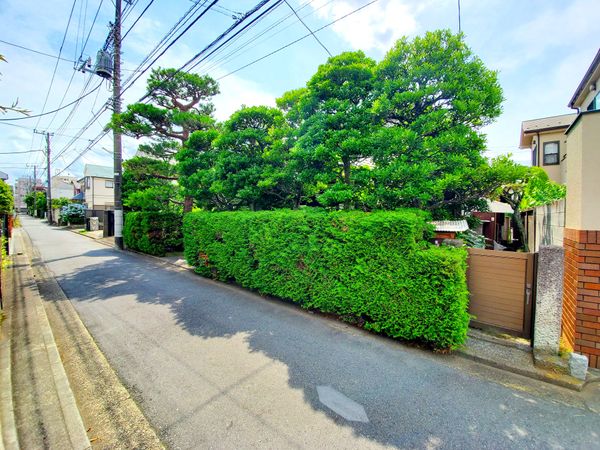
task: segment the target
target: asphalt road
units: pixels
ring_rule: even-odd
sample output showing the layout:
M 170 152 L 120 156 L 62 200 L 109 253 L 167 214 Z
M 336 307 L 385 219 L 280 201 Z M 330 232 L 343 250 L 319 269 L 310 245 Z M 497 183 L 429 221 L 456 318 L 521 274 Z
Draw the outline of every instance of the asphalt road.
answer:
M 208 280 L 179 269 L 170 269 L 151 259 L 115 250 L 68 231 L 50 228 L 37 220 L 22 217 L 24 227 L 92 335 L 165 443 L 174 448 L 460 448 L 518 448 L 600 448 L 600 416 L 586 409 L 551 400 L 552 395 L 536 395 L 508 382 L 503 385 L 462 368 L 456 357 L 436 355 L 369 334 L 278 301 L 266 299 L 241 289 Z

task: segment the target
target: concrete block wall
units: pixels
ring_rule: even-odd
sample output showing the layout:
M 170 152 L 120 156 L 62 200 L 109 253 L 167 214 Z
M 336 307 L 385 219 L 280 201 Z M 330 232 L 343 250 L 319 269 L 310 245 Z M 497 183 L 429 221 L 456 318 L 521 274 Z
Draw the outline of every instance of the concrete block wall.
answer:
M 562 337 L 571 346 L 575 352 L 588 356 L 590 367 L 600 368 L 600 231 L 577 230 L 566 228 L 564 234 L 565 264 L 563 296 L 562 329 Z

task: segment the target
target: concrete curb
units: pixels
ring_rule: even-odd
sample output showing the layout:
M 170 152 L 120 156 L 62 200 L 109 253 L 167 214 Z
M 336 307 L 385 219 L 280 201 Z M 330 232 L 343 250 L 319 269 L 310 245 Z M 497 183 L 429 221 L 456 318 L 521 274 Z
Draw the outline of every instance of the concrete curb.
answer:
M 73 384 L 73 394 L 80 406 L 80 416 L 88 429 L 90 441 L 98 448 L 121 448 L 164 449 L 156 430 L 152 427 L 136 402 L 102 352 L 91 334 L 50 270 L 45 264 L 36 248 L 32 244 L 26 234 L 28 251 L 34 263 L 33 272 L 43 296 L 43 307 L 56 339 L 57 349 L 63 358 L 61 366 L 69 373 L 69 378 Z
M 0 449 L 19 449 L 14 412 L 14 407 L 12 393 L 11 347 L 10 333 L 11 327 L 11 315 L 7 310 L 5 305 L 5 317 L 0 329 L 1 336 L 0 349 Z M 8 271 L 3 271 L 3 278 Z M 2 285 L 7 286 L 3 281 Z
M 91 445 L 66 374 L 53 335 L 38 289 L 37 285 L 34 281 L 30 289 L 35 293 L 35 309 L 51 369 L 56 392 L 60 402 L 60 407 L 64 421 L 65 426 L 73 449 L 90 449 Z M 31 255 L 24 254 L 30 267 L 32 263 Z M 23 243 L 23 249 L 25 239 L 21 230 L 18 235 Z
M 545 374 L 534 370 L 530 370 L 516 367 L 472 353 L 462 350 L 457 350 L 456 354 L 467 359 L 492 367 L 512 373 L 541 381 L 561 387 L 580 392 L 585 387 L 586 383 L 577 379 L 563 375 L 549 373 Z

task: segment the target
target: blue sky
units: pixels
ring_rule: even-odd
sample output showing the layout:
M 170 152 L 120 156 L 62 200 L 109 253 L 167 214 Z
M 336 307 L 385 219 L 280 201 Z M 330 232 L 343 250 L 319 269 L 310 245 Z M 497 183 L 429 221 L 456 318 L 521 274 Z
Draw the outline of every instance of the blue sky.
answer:
M 495 123 L 485 128 L 490 156 L 510 152 L 517 161 L 528 162 L 529 152 L 517 149 L 521 120 L 570 113 L 566 105 L 598 49 L 596 0 L 563 1 L 461 0 L 461 24 L 467 43 L 488 67 L 498 71 L 505 98 L 503 114 Z M 413 37 L 438 28 L 458 29 L 457 0 L 380 0 L 317 34 L 331 53 L 360 49 L 379 61 L 397 38 L 405 35 Z M 77 160 L 78 153 L 100 132 L 110 116 L 107 111 L 71 147 L 66 144 L 110 97 L 110 87 L 105 81 L 97 91 L 86 97 L 67 121 L 71 108 L 42 118 L 0 123 L 0 153 L 42 148 L 42 136 L 33 134 L 32 128 L 53 131 L 53 153 L 62 155 L 53 163 L 53 174 L 71 164 L 65 174 L 81 175 L 85 163 L 112 165 L 110 134 Z M 217 119 L 224 120 L 241 105 L 272 104 L 283 92 L 302 86 L 327 58 L 325 50 L 312 38 L 307 38 L 274 55 L 220 80 L 221 94 L 215 98 Z M 73 0 L 38 1 L 0 0 L 0 39 L 53 55 L 58 55 Z M 284 2 L 218 57 L 198 67 L 201 72 L 219 78 L 307 33 Z M 9 104 L 18 98 L 19 104 L 36 114 L 41 113 L 57 59 L 36 54 L 0 42 L 0 52 L 9 62 L 0 64 L 0 104 Z M 124 78 L 128 75 L 192 4 L 189 0 L 155 0 L 123 42 Z M 251 8 L 256 1 L 222 0 L 156 63 L 164 67 L 179 67 L 234 22 L 227 10 L 243 12 Z M 310 28 L 317 29 L 370 1 L 365 0 L 288 0 Z M 60 61 L 45 111 L 52 110 L 78 97 L 89 77 L 91 87 L 100 84 L 100 78 L 73 71 L 73 62 Z M 100 0 L 77 0 L 62 52 L 62 58 L 73 60 L 78 57 Z M 19 176 L 32 174 L 34 164 L 43 166 L 43 153 L 0 155 L 0 170 L 9 173 L 11 183 Z M 114 14 L 112 0 L 104 0 L 83 55 L 93 57 L 106 38 L 108 24 Z M 145 75 L 124 94 L 124 104 L 134 102 L 144 94 Z M 123 23 L 126 31 L 150 0 L 138 0 Z M 285 17 L 281 23 L 228 58 L 221 58 Z M 139 142 L 127 138 L 124 143 L 124 157 L 132 157 Z M 1 118 L 16 116 L 10 113 Z

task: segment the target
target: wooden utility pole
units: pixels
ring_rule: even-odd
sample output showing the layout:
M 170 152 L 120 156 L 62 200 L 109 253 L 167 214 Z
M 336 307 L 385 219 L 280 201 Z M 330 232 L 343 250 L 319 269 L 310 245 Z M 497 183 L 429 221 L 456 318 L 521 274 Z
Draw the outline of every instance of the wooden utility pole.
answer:
M 34 201 L 33 205 L 34 205 L 33 209 L 34 213 L 34 217 L 37 217 L 37 167 L 38 166 L 34 165 L 34 176 L 33 185 L 34 197 Z
M 53 224 L 53 213 L 51 203 L 52 205 L 51 184 L 51 151 L 50 136 L 54 134 L 47 131 L 43 131 L 34 130 L 34 133 L 38 134 L 42 134 L 46 136 L 46 149 L 47 171 L 47 190 L 46 194 L 47 204 L 47 218 L 48 224 Z
M 121 133 L 117 130 L 113 130 L 114 156 L 114 234 L 115 247 L 123 250 L 123 238 L 122 234 L 123 222 L 123 211 L 121 187 L 122 187 L 122 144 Z M 121 44 L 121 0 L 115 0 L 115 22 L 113 30 L 113 55 L 114 59 L 113 70 L 113 114 L 120 114 L 121 110 Z

